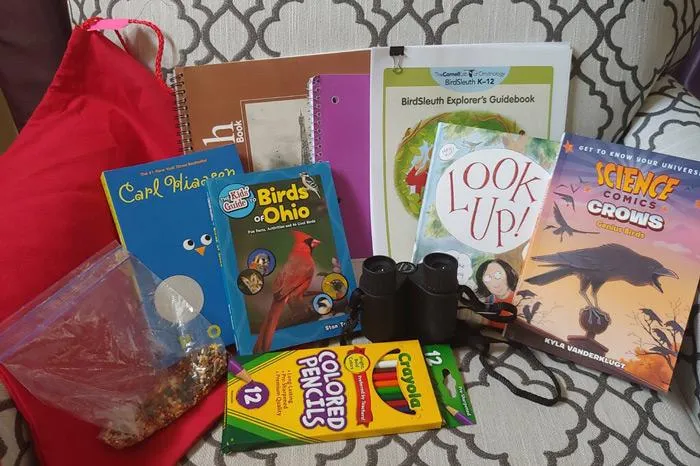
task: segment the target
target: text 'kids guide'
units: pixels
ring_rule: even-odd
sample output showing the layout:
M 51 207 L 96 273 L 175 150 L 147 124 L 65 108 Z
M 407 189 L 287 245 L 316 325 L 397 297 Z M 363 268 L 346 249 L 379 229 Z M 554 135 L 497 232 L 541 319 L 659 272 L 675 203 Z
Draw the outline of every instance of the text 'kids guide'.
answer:
M 209 201 L 223 267 L 224 279 L 240 354 L 259 353 L 341 335 L 347 318 L 346 313 L 349 296 L 356 287 L 335 189 L 328 163 L 320 163 L 262 172 L 253 172 L 208 183 Z

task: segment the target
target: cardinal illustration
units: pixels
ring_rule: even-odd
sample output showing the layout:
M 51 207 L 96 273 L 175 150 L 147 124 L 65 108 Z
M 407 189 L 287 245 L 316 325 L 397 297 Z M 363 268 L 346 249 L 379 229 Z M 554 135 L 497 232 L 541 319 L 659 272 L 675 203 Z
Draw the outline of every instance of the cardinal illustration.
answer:
M 261 326 L 259 335 L 254 348 L 254 353 L 259 353 L 269 351 L 275 331 L 282 313 L 287 303 L 300 300 L 311 284 L 315 270 L 315 263 L 312 255 L 313 249 L 321 242 L 302 231 L 293 230 L 294 243 L 285 263 L 280 269 L 274 281 L 272 289 L 273 293 L 273 300 L 269 310 Z

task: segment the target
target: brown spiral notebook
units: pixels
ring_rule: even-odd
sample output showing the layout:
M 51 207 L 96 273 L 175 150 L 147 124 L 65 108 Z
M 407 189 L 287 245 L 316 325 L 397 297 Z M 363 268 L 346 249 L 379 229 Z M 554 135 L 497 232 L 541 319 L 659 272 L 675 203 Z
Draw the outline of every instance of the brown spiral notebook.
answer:
M 369 49 L 309 55 L 176 68 L 174 84 L 181 142 L 184 153 L 227 144 L 235 143 L 246 171 L 260 171 L 311 162 L 310 131 L 308 114 L 307 83 L 312 76 L 325 73 L 369 73 L 370 59 Z

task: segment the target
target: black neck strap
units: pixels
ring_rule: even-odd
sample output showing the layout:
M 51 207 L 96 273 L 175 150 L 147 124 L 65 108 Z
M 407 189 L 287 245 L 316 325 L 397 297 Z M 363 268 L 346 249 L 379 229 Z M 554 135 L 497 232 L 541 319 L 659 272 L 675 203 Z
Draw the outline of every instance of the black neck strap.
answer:
M 483 303 L 472 289 L 461 284 L 459 288 L 460 296 L 459 301 L 462 307 L 469 309 L 492 322 L 507 323 L 514 321 L 517 317 L 517 308 L 513 304 L 506 302 L 500 302 L 487 305 Z
M 488 374 L 501 382 L 515 395 L 545 406 L 552 406 L 562 400 L 562 389 L 552 370 L 540 362 L 529 348 L 519 343 L 505 340 L 500 340 L 483 335 L 479 329 L 472 328 L 465 324 L 460 324 L 457 328 L 455 341 L 452 342 L 453 346 L 466 345 L 479 349 L 479 360 Z M 495 367 L 488 360 L 491 343 L 503 343 L 511 346 L 525 358 L 532 368 L 541 370 L 551 379 L 556 395 L 549 399 L 530 392 L 516 386 L 504 376 L 496 371 Z M 465 308 L 469 309 L 492 322 L 507 323 L 514 321 L 517 317 L 517 308 L 513 304 L 505 302 L 494 303 L 488 305 L 481 302 L 473 290 L 466 286 L 460 286 L 460 304 Z
M 479 360 L 488 374 L 505 385 L 514 395 L 545 406 L 552 406 L 563 399 L 561 386 L 551 369 L 539 361 L 531 350 L 522 344 L 504 340 L 500 340 L 483 335 L 480 330 L 469 326 L 461 321 L 457 321 L 456 337 L 449 343 L 453 346 L 469 346 L 479 350 Z M 511 346 L 523 356 L 533 369 L 541 370 L 549 377 L 556 393 L 551 399 L 529 392 L 518 387 L 501 374 L 497 372 L 495 366 L 490 363 L 488 359 L 491 343 L 503 343 Z M 473 290 L 465 286 L 460 286 L 460 297 L 459 301 L 462 306 L 493 322 L 506 323 L 514 321 L 517 317 L 517 309 L 512 303 L 502 302 L 487 305 L 481 302 Z M 358 323 L 363 308 L 362 299 L 363 293 L 358 287 L 352 294 L 349 300 L 350 313 L 339 342 L 343 345 L 348 345 L 348 340 Z

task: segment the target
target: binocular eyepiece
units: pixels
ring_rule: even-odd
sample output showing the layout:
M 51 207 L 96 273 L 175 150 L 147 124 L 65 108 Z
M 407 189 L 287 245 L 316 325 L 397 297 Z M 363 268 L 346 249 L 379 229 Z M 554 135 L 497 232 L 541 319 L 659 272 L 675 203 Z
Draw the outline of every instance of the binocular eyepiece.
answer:
M 418 265 L 408 262 L 397 263 L 391 258 L 384 256 L 373 256 L 364 261 L 362 274 L 359 281 L 359 287 L 362 291 L 362 311 L 360 317 L 363 333 L 370 341 L 377 342 L 416 338 L 425 344 L 449 341 L 454 335 L 459 295 L 459 285 L 457 279 L 458 262 L 454 257 L 443 253 L 430 253 Z

